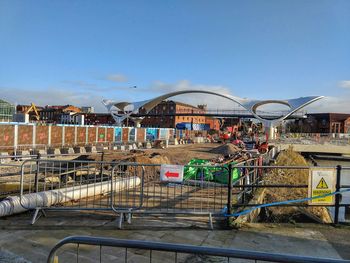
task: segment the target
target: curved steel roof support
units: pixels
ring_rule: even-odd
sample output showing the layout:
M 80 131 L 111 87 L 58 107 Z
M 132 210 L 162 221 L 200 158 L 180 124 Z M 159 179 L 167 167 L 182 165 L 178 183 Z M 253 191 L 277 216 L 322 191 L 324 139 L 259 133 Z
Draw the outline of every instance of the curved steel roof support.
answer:
M 144 108 L 147 113 L 153 108 L 165 99 L 179 95 L 191 93 L 198 93 L 205 94 L 214 95 L 228 99 L 238 104 L 247 110 L 256 118 L 262 121 L 266 122 L 266 121 L 275 123 L 281 121 L 285 119 L 302 108 L 318 100 L 323 98 L 323 96 L 317 96 L 303 97 L 295 99 L 283 100 L 254 100 L 244 99 L 230 95 L 210 91 L 194 90 L 186 90 L 182 91 L 173 92 L 159 96 L 153 99 L 143 101 L 135 102 L 127 102 L 123 101 L 117 102 L 109 100 L 103 100 L 102 102 L 106 107 L 118 124 L 120 124 L 125 119 L 138 112 L 140 108 Z M 276 103 L 288 106 L 291 110 L 285 115 L 272 120 L 265 119 L 257 114 L 257 108 L 263 105 L 269 104 Z M 128 106 L 130 109 L 129 111 L 125 111 Z

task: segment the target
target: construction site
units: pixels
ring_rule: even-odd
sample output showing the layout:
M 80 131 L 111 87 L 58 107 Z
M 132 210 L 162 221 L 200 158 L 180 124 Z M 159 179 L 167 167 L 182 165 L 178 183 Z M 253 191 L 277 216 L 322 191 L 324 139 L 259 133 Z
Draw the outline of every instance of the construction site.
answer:
M 226 97 L 247 108 L 242 112 L 210 112 L 204 104 L 196 107 L 183 103 L 163 99 L 181 93 L 198 93 L 198 91 L 181 91 L 140 102 L 120 102 L 102 101 L 109 111 L 109 118 L 93 115 L 91 107 L 57 106 L 18 105 L 12 121 L 0 123 L 0 223 L 0 247 L 0 262 L 241 262 L 257 261 L 280 262 L 348 262 L 349 230 L 349 186 L 346 177 L 350 172 L 346 162 L 347 137 L 314 142 L 309 138 L 283 133 L 282 120 L 301 117 L 297 110 L 322 97 L 310 97 L 287 100 L 280 103 L 290 105 L 290 113 L 268 113 L 255 110 L 258 106 L 271 101 L 252 101 L 205 91 L 203 92 Z M 345 162 L 343 166 L 321 165 L 321 154 L 330 154 L 334 143 L 345 151 L 339 158 Z M 311 146 L 322 146 L 325 152 L 297 148 L 309 140 Z M 106 119 L 105 125 L 89 125 L 83 124 L 93 116 L 94 124 Z M 125 110 L 128 105 L 139 105 L 131 111 Z M 111 124 L 110 119 L 120 125 Z M 334 152 L 341 153 L 337 147 Z M 12 104 L 6 104 L 9 110 Z
M 155 133 L 158 139 L 142 143 L 136 138 L 146 138 L 147 129 L 138 128 L 85 128 L 85 137 L 82 141 L 88 140 L 91 129 L 95 140 L 102 132 L 108 139 L 109 129 L 123 141 L 127 137 L 128 144 L 95 141 L 88 146 L 69 144 L 69 138 L 79 138 L 79 127 L 71 129 L 76 135 L 69 135 L 69 128 L 62 126 L 65 140 L 60 139 L 63 144 L 55 149 L 50 146 L 43 148 L 31 146 L 23 150 L 9 144 L 2 155 L 0 185 L 1 198 L 0 205 L 0 216 L 1 236 L 8 236 L 2 241 L 11 240 L 12 245 L 0 253 L 1 262 L 45 262 L 49 247 L 58 240 L 52 236 L 64 236 L 64 233 L 120 237 L 135 238 L 165 242 L 183 242 L 194 245 L 201 244 L 225 246 L 232 243 L 247 237 L 247 232 L 274 235 L 277 242 L 290 242 L 282 237 L 298 229 L 312 233 L 321 233 L 325 243 L 314 253 L 305 250 L 304 256 L 330 257 L 339 258 L 349 256 L 344 248 L 349 245 L 346 238 L 340 241 L 339 233 L 345 237 L 350 229 L 346 225 L 331 227 L 338 218 L 324 206 L 310 206 L 307 200 L 310 163 L 291 148 L 280 153 L 267 144 L 252 145 L 252 141 L 238 141 L 226 132 L 221 136 L 198 136 L 198 132 L 184 139 L 177 138 L 179 131 L 161 130 Z M 84 249 L 84 241 L 79 240 L 81 251 L 74 256 L 82 262 L 111 261 L 116 253 L 105 249 L 102 255 L 94 249 Z M 14 127 L 4 127 L 4 132 L 16 130 L 18 138 L 42 138 L 38 132 L 39 126 Z M 127 255 L 123 249 L 118 252 L 128 256 L 128 262 L 139 262 L 150 258 L 147 251 L 140 253 L 129 247 Z M 211 262 L 213 254 L 202 257 L 179 254 L 177 262 Z M 41 248 L 25 252 L 17 243 L 33 230 L 36 234 L 27 245 Z M 78 251 L 65 248 L 63 253 L 55 255 L 51 260 L 66 262 Z M 165 252 L 153 252 L 152 262 L 164 261 Z M 279 203 L 288 200 L 303 200 L 294 205 L 288 206 Z M 187 239 L 191 235 L 198 236 L 189 240 L 180 238 L 185 230 Z M 277 247 L 276 253 L 285 253 L 289 251 Z M 254 249 L 254 238 L 249 246 Z M 168 262 L 175 262 L 171 255 Z M 20 135 L 28 131 L 30 136 Z M 276 206 L 264 206 L 276 202 Z M 92 229 L 86 233 L 85 227 Z M 334 241 L 335 231 L 338 237 Z M 289 260 L 305 260 L 293 258 Z

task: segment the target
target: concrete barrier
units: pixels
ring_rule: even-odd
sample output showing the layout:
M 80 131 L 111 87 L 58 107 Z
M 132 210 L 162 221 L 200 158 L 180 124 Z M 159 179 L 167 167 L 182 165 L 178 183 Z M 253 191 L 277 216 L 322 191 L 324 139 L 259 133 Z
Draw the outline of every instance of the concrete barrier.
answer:
M 11 160 L 11 158 L 7 158 L 9 155 L 7 152 L 1 152 L 0 155 L 0 164 L 5 164 L 10 162 Z M 1 157 L 5 157 L 5 158 L 1 158 Z
M 78 153 L 82 154 L 86 153 L 86 151 L 85 147 L 74 147 L 74 153 Z
M 16 158 L 19 159 L 24 160 L 31 159 L 30 155 L 31 155 L 29 150 L 19 150 L 21 151 L 17 151 L 16 154 L 17 156 L 21 156 L 20 158 Z M 29 157 L 26 157 L 27 156 Z
M 104 147 L 102 146 L 95 146 L 96 150 L 100 152 L 104 151 Z M 108 148 L 108 147 L 107 146 L 107 148 Z
M 58 148 L 50 148 L 47 150 L 47 154 L 50 155 L 60 155 L 61 154 L 61 150 Z
M 86 152 L 91 153 L 96 153 L 97 151 L 96 147 L 95 146 L 87 145 L 89 146 L 85 146 L 85 148 Z
M 118 147 L 121 151 L 125 151 L 126 150 L 124 145 L 120 145 L 122 146 L 118 146 Z
M 30 151 L 31 155 L 39 155 L 37 154 L 43 155 L 47 155 L 47 150 L 42 149 L 38 150 L 39 149 L 35 149 Z
M 67 147 L 69 148 L 61 148 L 61 153 L 64 154 L 75 154 L 75 152 L 73 148 L 71 147 Z

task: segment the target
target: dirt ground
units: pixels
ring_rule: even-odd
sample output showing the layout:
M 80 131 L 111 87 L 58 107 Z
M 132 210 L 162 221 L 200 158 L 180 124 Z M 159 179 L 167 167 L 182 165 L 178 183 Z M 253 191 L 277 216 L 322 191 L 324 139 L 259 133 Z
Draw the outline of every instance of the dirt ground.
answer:
M 163 149 L 150 149 L 136 150 L 134 155 L 142 155 L 143 151 L 146 155 L 158 154 L 164 157 L 168 158 L 171 164 L 183 164 L 181 165 L 187 164 L 190 160 L 194 158 L 201 159 L 212 159 L 221 155 L 209 152 L 213 149 L 220 146 L 221 144 L 209 143 L 207 144 L 189 144 L 185 145 L 169 146 L 169 148 Z M 124 152 L 117 152 L 107 151 L 104 157 L 104 161 L 109 161 L 127 158 L 130 156 L 130 153 Z M 92 156 L 90 157 L 98 161 L 100 157 L 96 156 Z

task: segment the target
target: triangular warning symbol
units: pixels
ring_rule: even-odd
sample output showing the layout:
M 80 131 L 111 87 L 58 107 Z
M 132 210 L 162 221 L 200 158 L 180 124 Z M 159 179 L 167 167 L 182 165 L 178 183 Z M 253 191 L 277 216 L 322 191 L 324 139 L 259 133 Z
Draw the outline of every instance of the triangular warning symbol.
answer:
M 316 187 L 316 189 L 328 189 L 328 186 L 326 182 L 323 177 L 322 177 L 320 181 Z

